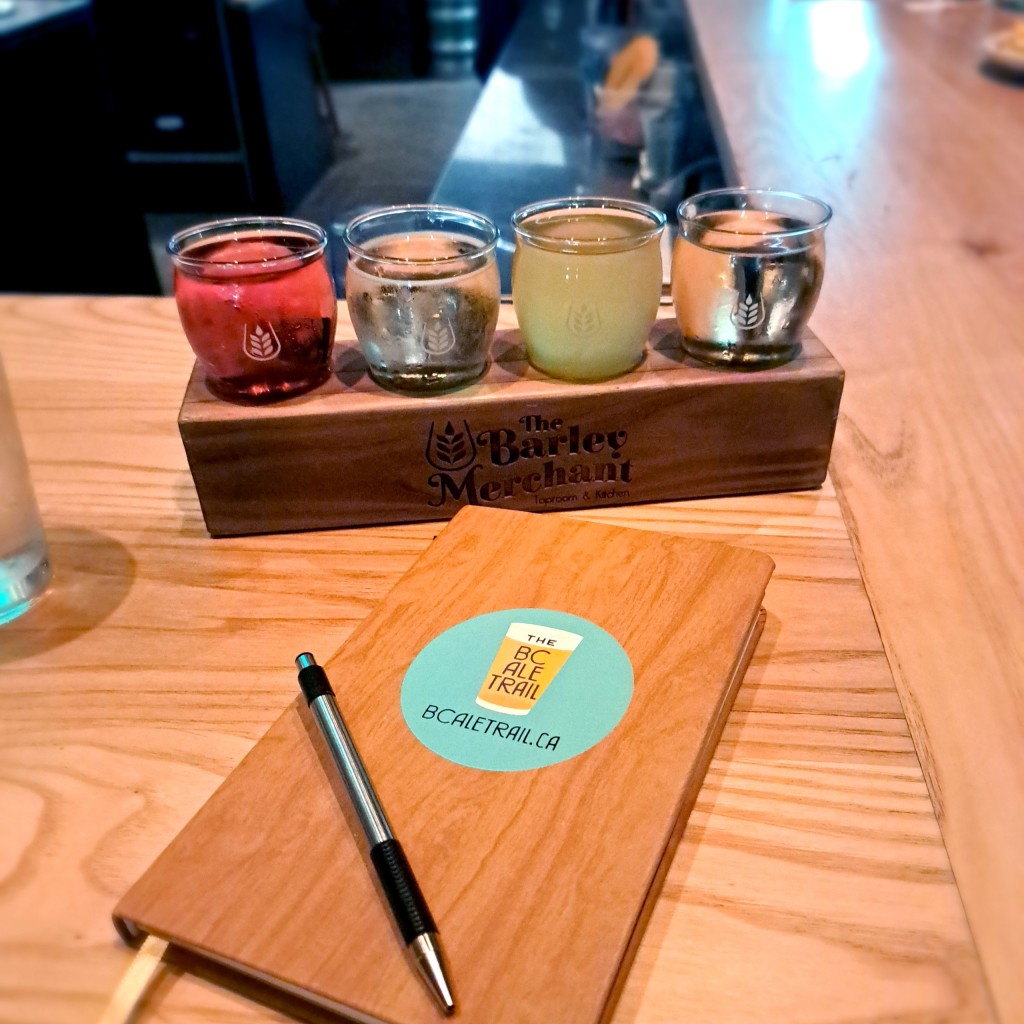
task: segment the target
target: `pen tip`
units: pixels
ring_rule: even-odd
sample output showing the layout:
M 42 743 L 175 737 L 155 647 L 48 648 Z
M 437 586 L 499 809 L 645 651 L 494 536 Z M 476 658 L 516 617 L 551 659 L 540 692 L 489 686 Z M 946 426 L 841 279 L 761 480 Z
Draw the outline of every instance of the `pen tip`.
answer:
M 300 671 L 310 666 L 317 665 L 313 655 L 307 652 L 304 652 L 297 656 L 295 660 L 295 664 Z
M 425 933 L 416 937 L 408 947 L 414 958 L 416 965 L 445 1017 L 453 1016 L 457 1010 L 439 938 L 436 933 Z

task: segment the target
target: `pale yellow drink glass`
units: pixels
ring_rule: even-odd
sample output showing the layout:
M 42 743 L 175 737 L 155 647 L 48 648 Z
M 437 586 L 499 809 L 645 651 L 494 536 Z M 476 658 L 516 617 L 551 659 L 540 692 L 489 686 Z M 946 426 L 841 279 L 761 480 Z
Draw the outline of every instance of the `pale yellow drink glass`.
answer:
M 663 274 L 659 239 L 666 222 L 665 214 L 645 204 L 612 198 L 583 196 L 549 200 L 522 207 L 511 218 L 516 237 L 512 276 L 513 301 L 530 362 L 539 369 L 558 378 L 579 381 L 607 379 L 628 372 L 642 361 L 648 336 L 658 311 Z

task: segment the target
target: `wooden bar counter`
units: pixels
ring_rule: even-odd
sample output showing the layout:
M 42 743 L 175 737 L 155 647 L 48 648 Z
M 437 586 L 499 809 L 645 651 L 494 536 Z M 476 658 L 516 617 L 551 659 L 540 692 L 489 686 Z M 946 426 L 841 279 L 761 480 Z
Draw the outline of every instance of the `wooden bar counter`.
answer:
M 848 373 L 830 468 L 998 1013 L 1006 1024 L 1024 1019 L 1024 677 L 1024 314 L 1024 84 L 983 65 L 983 41 L 1011 18 L 984 3 L 779 3 L 768 0 L 686 0 L 709 107 L 713 107 L 733 182 L 810 192 L 833 204 L 825 285 L 812 325 Z
M 0 1021 L 65 1024 L 95 1021 L 132 955 L 115 937 L 109 914 L 118 900 L 296 694 L 292 658 L 307 649 L 326 661 L 432 539 L 438 523 L 216 539 L 206 533 L 175 422 L 192 363 L 171 299 L 0 298 L 0 341 L 52 549 L 56 585 L 41 603 L 0 633 Z M 602 509 L 584 518 L 735 543 L 768 552 L 778 565 L 766 594 L 767 624 L 613 1018 L 618 1023 L 698 1022 L 991 1021 L 988 995 L 926 784 L 833 484 L 816 491 Z M 159 981 L 136 1020 L 171 1023 L 285 1020 L 279 1012 L 190 973 L 173 972 Z M 935 769 L 971 776 L 972 766 L 937 747 Z M 894 545 L 909 532 L 899 517 L 877 528 Z M 985 697 L 979 673 L 965 676 L 975 704 Z M 529 1006 L 509 1006 L 509 1022 L 533 1022 Z M 338 332 L 352 337 L 343 308 Z
M 685 0 L 695 53 L 733 181 L 810 192 L 833 204 L 824 291 L 811 326 L 847 372 L 829 479 L 819 491 L 609 508 L 578 513 L 581 518 L 721 540 L 765 551 L 775 559 L 765 629 L 613 1019 L 618 1024 L 1024 1021 L 1024 602 L 1024 313 L 1024 89 L 980 67 L 982 38 L 997 25 L 993 8 L 981 3 Z M 296 694 L 292 658 L 304 649 L 327 661 L 436 534 L 438 523 L 215 539 L 207 535 L 175 421 L 193 363 L 170 299 L 0 296 L 0 342 L 54 559 L 55 587 L 35 609 L 0 630 L 0 1021 L 16 1024 L 87 1024 L 98 1017 L 130 959 L 109 922 L 113 906 Z M 137 1022 L 257 1022 L 291 1018 L 194 974 L 170 972 L 149 995 Z M 509 1024 L 533 1023 L 528 1007 L 509 1007 Z M 343 307 L 338 332 L 352 335 Z

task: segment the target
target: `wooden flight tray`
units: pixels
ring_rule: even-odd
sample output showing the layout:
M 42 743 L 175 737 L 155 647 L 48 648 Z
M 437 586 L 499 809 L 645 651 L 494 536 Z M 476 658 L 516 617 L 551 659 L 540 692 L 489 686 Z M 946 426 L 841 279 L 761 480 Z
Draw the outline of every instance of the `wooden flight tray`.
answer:
M 779 367 L 752 372 L 708 367 L 684 354 L 671 309 L 664 306 L 652 330 L 647 358 L 634 372 L 605 382 L 582 384 L 553 380 L 528 364 L 511 305 L 502 307 L 487 374 L 473 385 L 438 395 L 413 396 L 385 391 L 370 378 L 342 304 L 335 345 L 335 374 L 316 391 L 275 404 L 251 407 L 216 399 L 208 390 L 197 365 L 186 389 L 178 424 L 208 530 L 214 537 L 451 518 L 465 503 L 543 512 L 665 500 L 815 488 L 826 475 L 845 373 L 816 335 L 806 332 L 801 356 Z

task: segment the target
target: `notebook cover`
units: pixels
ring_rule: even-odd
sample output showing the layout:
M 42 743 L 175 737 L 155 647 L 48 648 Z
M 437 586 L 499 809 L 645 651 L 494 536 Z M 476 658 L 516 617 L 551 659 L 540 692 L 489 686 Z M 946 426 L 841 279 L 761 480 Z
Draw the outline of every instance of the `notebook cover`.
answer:
M 436 919 L 446 948 L 461 1019 L 478 1024 L 594 1024 L 610 1015 L 764 619 L 759 607 L 774 563 L 762 553 L 654 532 L 499 509 L 469 507 L 460 511 L 327 666 L 343 715 Z M 114 909 L 121 934 L 153 933 L 354 1020 L 436 1024 L 440 1014 L 406 959 L 371 868 L 351 806 L 301 697 L 285 712 Z M 486 680 L 494 650 L 451 641 L 503 621 L 511 610 L 572 616 L 585 636 L 528 713 L 513 714 L 502 706 L 529 698 L 504 694 L 448 710 L 445 688 L 463 672 Z M 573 738 L 592 726 L 599 738 L 587 749 L 541 767 L 466 766 L 474 757 L 554 757 L 573 754 Z M 539 753 L 541 707 L 565 715 L 561 751 Z M 607 695 L 631 667 L 632 687 L 609 728 Z M 422 693 L 437 685 L 447 725 Z M 429 749 L 441 736 L 464 744 L 458 751 Z

